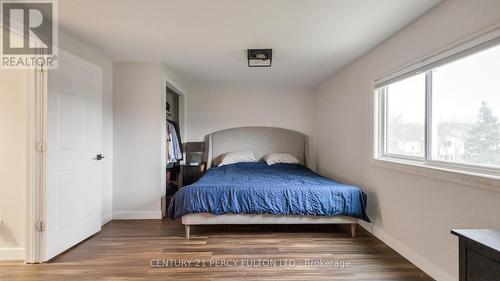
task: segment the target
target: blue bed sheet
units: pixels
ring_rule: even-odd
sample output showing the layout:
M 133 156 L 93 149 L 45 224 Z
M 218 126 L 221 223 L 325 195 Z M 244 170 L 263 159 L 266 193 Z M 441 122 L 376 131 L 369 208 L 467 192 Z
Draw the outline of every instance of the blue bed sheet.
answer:
M 202 178 L 193 184 L 182 188 L 175 194 L 170 203 L 167 215 L 174 219 L 186 214 L 195 213 L 209 213 L 217 215 L 230 213 L 241 214 L 265 214 L 326 216 L 343 215 L 355 217 L 369 222 L 366 212 L 367 196 L 359 187 L 340 183 L 317 174 L 302 165 L 294 164 L 276 164 L 269 166 L 263 162 L 239 163 L 209 169 Z

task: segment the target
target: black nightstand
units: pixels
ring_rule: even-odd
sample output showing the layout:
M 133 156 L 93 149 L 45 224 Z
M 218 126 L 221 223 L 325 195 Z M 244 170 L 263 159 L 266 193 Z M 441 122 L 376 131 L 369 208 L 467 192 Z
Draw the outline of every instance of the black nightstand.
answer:
M 188 185 L 193 183 L 197 181 L 202 176 L 205 171 L 206 165 L 206 163 L 202 162 L 202 163 L 195 165 L 191 165 L 187 164 L 181 165 L 180 187 Z
M 500 229 L 456 229 L 451 231 L 451 233 L 459 237 L 459 281 L 487 281 L 500 280 Z

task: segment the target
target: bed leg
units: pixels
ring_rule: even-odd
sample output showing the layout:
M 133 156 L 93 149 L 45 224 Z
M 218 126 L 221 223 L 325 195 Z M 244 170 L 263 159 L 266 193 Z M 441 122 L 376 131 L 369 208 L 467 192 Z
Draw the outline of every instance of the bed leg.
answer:
M 189 239 L 190 237 L 190 225 L 186 224 L 185 227 L 185 231 L 186 239 Z
M 352 224 L 350 225 L 351 227 L 351 237 L 354 238 L 355 238 L 356 232 L 356 224 Z

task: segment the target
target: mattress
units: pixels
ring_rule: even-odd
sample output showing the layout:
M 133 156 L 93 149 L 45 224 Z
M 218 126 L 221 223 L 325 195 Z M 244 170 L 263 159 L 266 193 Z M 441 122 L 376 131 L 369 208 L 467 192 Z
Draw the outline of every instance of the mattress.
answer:
M 335 216 L 339 215 L 355 217 L 370 222 L 366 212 L 367 196 L 359 187 L 341 183 L 319 175 L 307 168 L 299 164 L 276 164 L 268 166 L 265 162 L 253 162 L 251 163 L 238 163 L 209 169 L 202 178 L 193 184 L 181 188 L 174 196 L 169 204 L 168 215 L 173 219 L 192 213 L 210 213 L 215 215 L 228 214 L 264 214 L 287 215 L 325 216 Z

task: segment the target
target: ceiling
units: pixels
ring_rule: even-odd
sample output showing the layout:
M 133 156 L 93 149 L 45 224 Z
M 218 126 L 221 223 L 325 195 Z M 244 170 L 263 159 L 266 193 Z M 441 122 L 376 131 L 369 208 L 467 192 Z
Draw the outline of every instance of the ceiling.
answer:
M 246 84 L 285 85 L 296 87 L 314 87 L 345 65 L 362 55 L 438 3 L 438 0 L 211 0 L 61 0 L 59 4 L 59 25 L 63 31 L 100 49 L 115 61 L 163 61 L 180 75 L 188 79 L 211 83 L 237 85 Z M 247 68 L 246 53 L 247 48 L 273 48 L 272 68 Z

